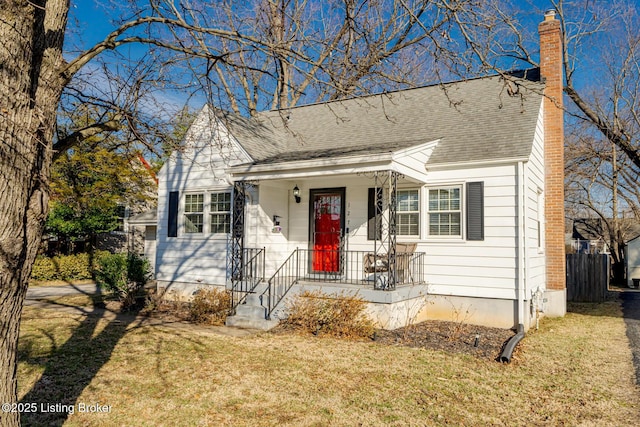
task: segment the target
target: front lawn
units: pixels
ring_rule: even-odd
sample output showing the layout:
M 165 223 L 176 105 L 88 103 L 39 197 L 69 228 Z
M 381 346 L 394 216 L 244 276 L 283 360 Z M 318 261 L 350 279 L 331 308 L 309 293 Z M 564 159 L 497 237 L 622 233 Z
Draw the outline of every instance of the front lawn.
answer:
M 133 316 L 80 316 L 30 307 L 24 309 L 20 346 L 19 393 L 24 403 L 39 402 L 67 404 L 62 411 L 23 415 L 23 425 L 59 425 L 64 419 L 67 426 L 137 425 L 144 426 L 247 425 L 346 425 L 631 425 L 638 421 L 638 390 L 635 385 L 630 351 L 618 302 L 596 305 L 579 305 L 564 318 L 543 320 L 540 330 L 529 333 L 519 346 L 509 366 L 467 355 L 363 341 L 355 342 L 309 336 L 265 333 L 243 337 L 225 336 L 205 327 L 181 328 L 139 325 Z M 79 412 L 80 404 L 97 409 L 110 407 L 108 412 Z

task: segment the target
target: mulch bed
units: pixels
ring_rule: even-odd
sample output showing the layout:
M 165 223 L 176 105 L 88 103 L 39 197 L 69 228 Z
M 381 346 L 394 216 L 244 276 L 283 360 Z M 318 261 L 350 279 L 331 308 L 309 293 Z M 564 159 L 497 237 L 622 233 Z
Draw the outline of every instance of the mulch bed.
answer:
M 376 330 L 374 341 L 379 344 L 411 347 L 445 351 L 450 353 L 467 354 L 481 359 L 492 360 L 498 359 L 507 341 L 516 333 L 512 330 L 479 326 L 456 322 L 428 320 L 405 328 L 393 330 Z M 153 309 L 145 308 L 140 314 L 172 321 L 189 321 L 189 304 L 184 302 L 160 301 Z M 281 325 L 270 331 L 274 333 L 291 333 L 289 329 Z
M 500 355 L 504 345 L 515 333 L 511 330 L 479 326 L 443 321 L 427 321 L 407 327 L 389 331 L 380 329 L 376 333 L 375 341 L 381 344 L 392 345 L 397 345 L 446 351 L 452 353 L 465 353 L 483 359 L 496 360 Z M 478 338 L 476 346 L 476 335 Z

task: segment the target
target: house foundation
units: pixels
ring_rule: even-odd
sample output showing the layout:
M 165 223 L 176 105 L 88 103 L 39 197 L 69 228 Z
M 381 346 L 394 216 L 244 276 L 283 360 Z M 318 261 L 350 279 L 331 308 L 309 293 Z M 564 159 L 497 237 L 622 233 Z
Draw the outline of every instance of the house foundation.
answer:
M 322 282 L 301 282 L 293 286 L 271 315 L 274 321 L 286 318 L 286 308 L 296 296 L 306 292 L 312 293 L 319 292 L 330 297 L 359 297 L 367 303 L 366 313 L 374 322 L 377 328 L 391 330 L 429 320 L 436 320 L 454 322 L 462 324 L 511 329 L 517 322 L 517 301 L 506 299 L 496 299 L 432 294 L 428 293 L 429 284 L 423 284 L 398 287 L 394 290 L 382 291 L 356 285 L 334 284 Z M 535 326 L 536 316 L 562 316 L 565 296 L 562 291 L 547 291 L 544 296 L 544 313 L 537 313 L 527 308 L 531 306 L 530 301 L 524 301 L 525 319 L 525 330 Z M 226 288 L 220 285 L 198 284 L 182 282 L 158 282 L 158 292 L 171 300 L 188 301 L 198 289 L 209 287 Z M 264 311 L 261 318 L 255 321 L 264 321 Z M 273 322 L 269 325 L 274 326 L 277 322 Z

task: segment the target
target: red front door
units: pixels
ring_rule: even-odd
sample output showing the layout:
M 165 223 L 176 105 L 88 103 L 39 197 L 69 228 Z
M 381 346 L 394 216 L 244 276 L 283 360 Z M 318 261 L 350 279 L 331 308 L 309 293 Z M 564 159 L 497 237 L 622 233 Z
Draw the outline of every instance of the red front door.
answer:
M 342 238 L 344 189 L 336 190 L 312 190 L 312 224 L 311 241 L 313 250 L 312 263 L 312 268 L 313 272 L 329 272 L 336 273 L 340 271 L 340 242 Z

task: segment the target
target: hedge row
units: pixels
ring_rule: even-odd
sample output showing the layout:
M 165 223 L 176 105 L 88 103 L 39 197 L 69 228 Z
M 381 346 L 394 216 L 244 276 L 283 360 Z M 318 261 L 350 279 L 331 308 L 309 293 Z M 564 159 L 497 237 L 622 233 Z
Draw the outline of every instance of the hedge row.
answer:
M 98 260 L 105 255 L 109 255 L 109 251 L 96 251 L 91 255 L 87 253 L 83 253 L 74 255 L 48 257 L 44 256 L 38 256 L 33 267 L 31 277 L 34 280 L 42 281 L 57 280 L 74 280 L 91 279 L 94 270 Z

